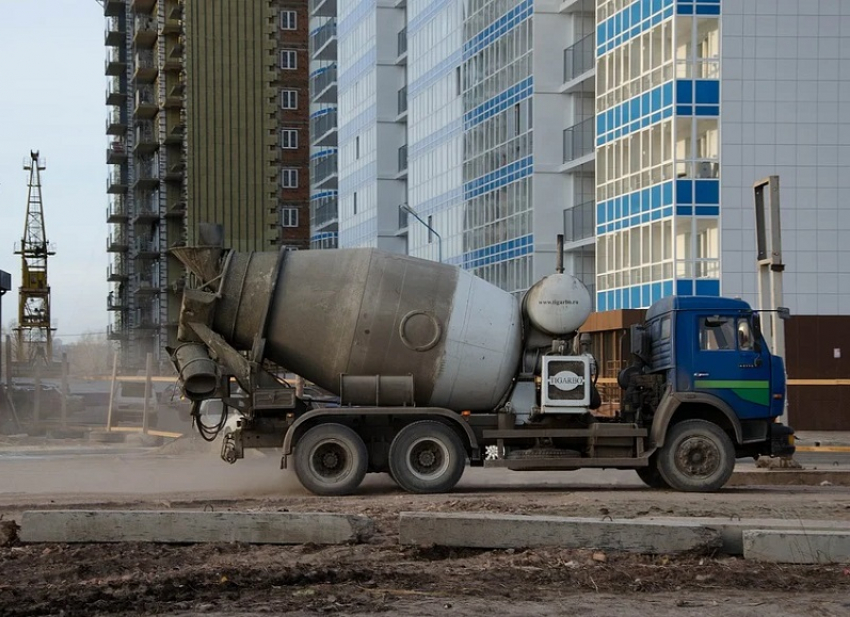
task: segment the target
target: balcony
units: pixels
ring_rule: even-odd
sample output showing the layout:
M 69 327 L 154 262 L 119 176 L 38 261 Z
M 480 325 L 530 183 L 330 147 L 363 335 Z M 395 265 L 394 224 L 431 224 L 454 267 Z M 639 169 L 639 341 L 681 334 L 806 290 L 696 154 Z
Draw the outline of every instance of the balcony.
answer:
M 398 90 L 397 95 L 397 107 L 398 115 L 401 117 L 406 115 L 408 108 L 407 85 Z
M 126 173 L 120 168 L 118 168 L 108 175 L 107 180 L 107 194 L 121 194 L 126 193 L 128 189 L 128 185 Z
M 106 46 L 119 47 L 124 43 L 126 34 L 123 19 L 116 17 L 109 17 L 107 21 L 104 38 Z
M 323 25 L 315 30 L 310 34 L 314 60 L 335 60 L 337 53 L 336 24 L 335 18 L 327 22 Z
M 126 282 L 129 278 L 123 261 L 118 261 L 113 265 L 108 267 L 107 272 L 107 282 Z
M 153 122 L 149 121 L 145 121 L 136 125 L 134 153 L 141 155 L 149 155 L 156 151 L 159 146 L 157 138 L 157 134 Z
M 159 220 L 159 210 L 153 194 L 142 194 L 137 196 L 135 213 L 133 219 L 133 223 L 147 223 Z
M 337 110 L 332 108 L 320 111 L 310 119 L 310 134 L 313 138 L 312 145 L 317 146 L 337 146 Z
M 129 218 L 125 202 L 123 196 L 116 196 L 107 207 L 107 222 L 110 223 L 119 224 L 126 223 L 129 219 Z
M 127 69 L 127 63 L 126 56 L 121 48 L 113 48 L 109 49 L 105 63 L 105 75 L 114 76 L 122 75 Z
M 563 80 L 565 85 L 564 92 L 593 92 L 595 85 L 593 78 L 595 66 L 595 33 L 586 36 L 570 47 L 564 50 L 564 71 Z
M 164 180 L 167 182 L 181 183 L 184 177 L 185 165 L 182 161 L 178 160 L 177 162 L 167 165 Z
M 596 11 L 595 0 L 562 0 L 559 12 L 563 14 L 568 14 L 585 13 L 592 17 Z
M 107 252 L 118 253 L 126 253 L 129 249 L 129 244 L 127 238 L 126 233 L 118 231 L 120 232 L 109 236 L 107 240 Z
M 315 229 L 319 229 L 327 225 L 338 221 L 338 200 L 335 192 L 311 201 L 311 226 Z
M 135 252 L 135 257 L 138 259 L 158 259 L 160 255 L 159 249 L 153 239 L 141 237 L 136 239 Z
M 399 174 L 406 174 L 408 165 L 407 152 L 407 144 L 406 144 L 398 148 L 398 170 Z
M 137 295 L 147 295 L 158 294 L 160 291 L 158 284 L 152 275 L 148 274 L 149 275 L 137 275 L 134 279 L 134 293 Z
M 178 71 L 182 70 L 183 64 L 183 44 L 179 41 L 175 43 L 166 45 L 165 59 L 163 67 L 164 71 Z
M 182 198 L 174 202 L 167 210 L 164 216 L 169 219 L 181 219 L 185 216 L 186 210 L 186 201 Z
M 397 54 L 398 58 L 397 63 L 401 63 L 406 56 L 407 52 L 407 30 L 408 29 L 404 28 L 398 32 L 397 39 Z
M 169 79 L 166 84 L 166 91 L 165 108 L 183 108 L 183 95 L 185 88 L 184 84 L 177 79 Z
M 133 187 L 134 191 L 146 191 L 158 188 L 159 184 L 158 170 L 153 166 L 152 162 L 145 161 L 137 163 L 136 168 L 136 178 Z
M 315 188 L 336 189 L 338 180 L 337 151 L 334 149 L 321 152 L 315 158 L 311 159 L 311 183 Z
M 174 34 L 180 34 L 182 29 L 181 25 L 182 15 L 182 6 L 178 4 L 173 7 L 167 13 L 165 22 L 161 31 L 161 34 L 165 35 Z
M 164 137 L 165 144 L 172 145 L 182 145 L 185 128 L 185 122 L 181 113 L 179 110 L 169 110 L 167 114 L 166 123 L 166 133 Z
M 140 311 L 139 319 L 135 325 L 136 329 L 151 330 L 155 330 L 159 328 L 159 324 L 154 315 L 151 311 Z
M 129 309 L 129 304 L 127 300 L 121 297 L 114 294 L 114 292 L 109 292 L 107 299 L 107 311 L 125 311 Z
M 336 103 L 337 91 L 337 67 L 335 64 L 330 66 L 319 69 L 310 76 L 310 91 L 312 94 L 312 103 Z
M 310 14 L 312 16 L 335 16 L 337 13 L 337 0 L 310 0 L 309 4 Z
M 122 140 L 115 140 L 110 142 L 106 152 L 106 160 L 107 164 L 113 164 L 120 165 L 127 161 L 127 152 L 125 144 Z
M 135 63 L 134 80 L 138 83 L 153 83 L 158 75 L 158 71 L 156 61 L 153 50 L 140 50 L 135 55 Z
M 123 0 L 104 0 L 103 4 L 104 8 L 104 15 L 109 17 L 110 16 L 119 16 L 125 14 L 125 6 Z
M 563 210 L 564 224 L 564 238 L 566 243 L 575 243 L 587 239 L 591 239 L 595 237 L 595 201 L 591 200 L 567 209 Z
M 150 14 L 152 10 L 156 3 L 156 0 L 133 0 L 131 5 L 134 12 L 138 14 Z
M 109 79 L 106 92 L 106 104 L 116 106 L 123 105 L 127 98 L 127 92 L 125 84 L 122 81 L 120 77 L 113 77 Z
M 109 135 L 122 136 L 126 134 L 127 130 L 127 121 L 125 116 L 120 109 L 113 109 L 108 115 L 106 121 L 106 134 Z
M 107 339 L 114 341 L 124 341 L 129 339 L 129 334 L 123 324 L 117 320 L 115 324 L 107 326 Z
M 154 88 L 149 85 L 144 86 L 140 86 L 136 91 L 134 115 L 138 119 L 152 119 L 158 112 L 158 106 Z
M 407 204 L 400 204 L 398 211 L 398 230 L 406 230 L 409 225 L 409 212 L 403 207 Z
M 594 153 L 595 119 L 591 117 L 563 131 L 563 161 L 565 164 L 574 162 L 578 163 L 582 159 Z
M 156 21 L 152 18 L 148 16 L 143 16 L 137 15 L 135 20 L 134 33 L 134 43 L 137 49 L 149 49 L 153 47 L 157 39 Z

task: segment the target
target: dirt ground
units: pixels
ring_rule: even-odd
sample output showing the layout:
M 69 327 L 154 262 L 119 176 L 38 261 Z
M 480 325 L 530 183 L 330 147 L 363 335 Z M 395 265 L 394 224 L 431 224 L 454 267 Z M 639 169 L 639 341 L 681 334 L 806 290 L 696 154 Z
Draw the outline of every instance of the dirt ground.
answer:
M 431 547 L 403 548 L 397 544 L 398 513 L 405 511 L 492 512 L 623 518 L 643 516 L 697 516 L 840 520 L 850 525 L 850 487 L 735 488 L 708 495 L 656 492 L 643 488 L 632 472 L 512 473 L 496 470 L 468 470 L 457 490 L 447 495 L 415 496 L 398 491 L 387 477 L 370 477 L 356 496 L 323 499 L 307 494 L 288 472 L 279 471 L 275 456 L 252 456 L 231 467 L 221 461 L 213 452 L 171 445 L 151 454 L 128 450 L 105 454 L 105 450 L 41 453 L 38 449 L 0 450 L 0 517 L 18 521 L 23 510 L 37 508 L 206 509 L 233 511 L 322 511 L 369 515 L 376 521 L 377 533 L 367 544 L 329 547 L 309 546 L 284 547 L 217 544 L 182 546 L 145 544 L 87 545 L 11 545 L 0 549 L 0 613 L 3 617 L 118 615 L 453 615 L 463 617 L 492 613 L 509 617 L 523 615 L 652 616 L 850 615 L 850 566 L 793 566 L 762 564 L 722 555 L 644 556 L 569 550 L 451 550 Z

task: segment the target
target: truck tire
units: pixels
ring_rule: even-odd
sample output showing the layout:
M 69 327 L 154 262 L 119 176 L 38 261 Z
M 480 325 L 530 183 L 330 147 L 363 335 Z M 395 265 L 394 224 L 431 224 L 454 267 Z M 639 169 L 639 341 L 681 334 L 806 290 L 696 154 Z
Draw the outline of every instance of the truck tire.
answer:
M 412 493 L 440 493 L 450 491 L 457 483 L 463 474 L 466 463 L 466 452 L 462 442 L 455 432 L 443 423 L 432 421 L 419 421 L 411 424 L 400 430 L 390 445 L 389 456 L 390 475 L 402 489 Z
M 649 466 L 637 468 L 635 470 L 641 481 L 650 488 L 655 489 L 670 489 L 669 485 L 662 476 L 658 468 L 658 459 L 657 455 L 653 455 L 649 461 Z
M 368 453 L 365 444 L 359 435 L 349 427 L 335 423 L 324 423 L 309 429 L 297 442 L 295 446 L 294 468 L 299 481 L 308 490 L 317 495 L 324 496 L 337 496 L 350 494 L 356 490 L 362 482 L 367 471 Z
M 711 492 L 719 490 L 730 478 L 734 469 L 735 459 L 735 450 L 730 437 L 716 424 L 702 420 L 688 420 L 676 424 L 669 429 L 664 445 L 658 453 L 658 469 L 663 480 L 674 490 L 693 492 Z

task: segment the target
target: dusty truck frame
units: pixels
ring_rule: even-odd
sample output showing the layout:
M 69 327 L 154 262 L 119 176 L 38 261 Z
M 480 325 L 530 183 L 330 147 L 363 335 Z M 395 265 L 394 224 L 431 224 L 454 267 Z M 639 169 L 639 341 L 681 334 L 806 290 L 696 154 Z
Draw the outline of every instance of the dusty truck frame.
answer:
M 702 297 L 662 299 L 649 309 L 646 322 L 632 331 L 633 365 L 619 374 L 623 405 L 613 418 L 594 415 L 601 402 L 595 387 L 595 361 L 576 335 L 591 310 L 588 291 L 576 279 L 559 271 L 534 284 L 521 301 L 459 268 L 370 249 L 242 254 L 213 243 L 173 250 L 193 274 L 194 284 L 184 291 L 177 346 L 170 351 L 186 396 L 195 402 L 218 397 L 241 414 L 222 442 L 222 457 L 230 463 L 242 458 L 245 448 L 282 448 L 282 468 L 293 468 L 304 487 L 322 496 L 355 492 L 367 473 L 388 473 L 403 490 L 422 493 L 451 491 L 468 465 L 522 470 L 635 469 L 647 486 L 688 491 L 715 491 L 731 476 L 736 457 L 787 456 L 794 452 L 792 430 L 778 423 L 785 397 L 784 365 L 765 345 L 757 315 L 744 301 Z M 317 403 L 273 375 L 269 363 L 281 366 L 338 395 L 338 404 Z M 231 397 L 228 390 L 234 379 L 249 396 Z

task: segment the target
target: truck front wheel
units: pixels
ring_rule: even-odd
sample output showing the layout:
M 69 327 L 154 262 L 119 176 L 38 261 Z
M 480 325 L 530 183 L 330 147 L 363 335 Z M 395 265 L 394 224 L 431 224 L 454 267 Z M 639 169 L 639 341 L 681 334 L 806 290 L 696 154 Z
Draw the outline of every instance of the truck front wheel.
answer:
M 402 428 L 392 442 L 389 451 L 390 474 L 401 488 L 411 493 L 438 493 L 450 491 L 457 483 L 463 474 L 466 462 L 466 452 L 460 439 L 452 429 L 441 423 L 432 421 L 419 421 Z
M 362 482 L 367 471 L 368 453 L 365 444 L 359 435 L 349 427 L 335 423 L 326 423 L 311 428 L 299 439 L 295 447 L 294 465 L 296 474 L 302 485 L 312 493 L 323 496 L 333 496 L 346 495 L 355 491 Z
M 669 489 L 670 487 L 661 475 L 661 474 L 658 468 L 658 458 L 656 454 L 650 457 L 649 466 L 636 468 L 636 473 L 644 484 L 653 489 Z
M 732 474 L 735 462 L 735 452 L 731 439 L 720 427 L 713 423 L 702 420 L 687 420 L 676 424 L 670 428 L 664 444 L 658 454 L 658 468 L 662 478 L 672 488 L 679 491 L 700 492 L 711 492 L 719 489 L 726 484 Z

